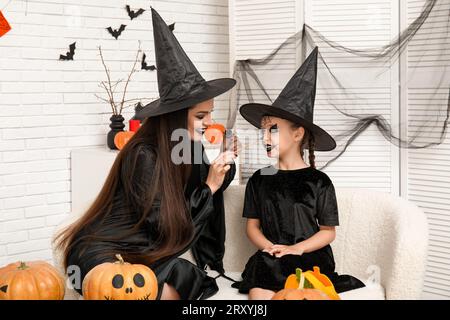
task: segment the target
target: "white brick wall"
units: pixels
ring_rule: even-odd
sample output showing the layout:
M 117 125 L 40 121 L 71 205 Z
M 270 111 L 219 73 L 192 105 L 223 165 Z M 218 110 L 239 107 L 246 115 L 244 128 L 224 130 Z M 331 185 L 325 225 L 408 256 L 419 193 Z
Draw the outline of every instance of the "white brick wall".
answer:
M 104 94 L 96 85 L 105 78 L 96 47 L 101 45 L 113 78 L 124 77 L 130 69 L 140 40 L 149 64 L 154 63 L 150 10 L 131 22 L 124 8 L 127 3 L 133 8 L 149 8 L 150 4 L 156 8 L 168 23 L 176 22 L 175 34 L 206 79 L 229 76 L 228 23 L 228 0 L 170 0 L 158 1 L 136 0 L 29 0 L 25 1 L 12 1 L 3 12 L 13 29 L 0 39 L 0 266 L 18 260 L 51 259 L 50 240 L 55 226 L 70 213 L 70 150 L 77 147 L 104 145 L 110 117 L 110 107 L 95 98 L 94 93 Z M 129 89 L 129 98 L 140 97 L 156 97 L 156 72 L 141 71 L 135 75 Z M 226 120 L 227 101 L 225 96 L 216 100 L 216 121 Z M 65 54 L 70 43 L 77 41 L 74 61 L 58 61 L 59 54 Z M 122 23 L 128 26 L 117 41 L 104 29 L 109 26 L 117 29 Z M 127 121 L 134 111 L 130 109 L 123 113 Z M 0 9 L 6 4 L 8 0 L 0 0 Z

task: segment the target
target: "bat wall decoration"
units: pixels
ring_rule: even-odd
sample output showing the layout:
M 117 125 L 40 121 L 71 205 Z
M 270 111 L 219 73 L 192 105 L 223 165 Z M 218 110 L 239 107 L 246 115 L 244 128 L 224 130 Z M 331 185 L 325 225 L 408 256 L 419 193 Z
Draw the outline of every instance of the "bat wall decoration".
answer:
M 139 16 L 145 12 L 145 10 L 141 8 L 136 11 L 131 10 L 129 5 L 126 5 L 126 10 L 131 20 Z
M 141 67 L 142 70 L 148 70 L 152 71 L 156 70 L 156 67 L 153 65 L 148 66 L 146 60 L 145 62 L 146 58 L 146 54 L 144 53 L 142 58 Z
M 122 24 L 119 28 L 120 29 L 113 30 L 112 27 L 110 27 L 106 28 L 111 35 L 117 40 L 118 38 L 125 29 L 126 27 L 127 26 Z
M 60 56 L 59 60 L 75 60 L 73 59 L 75 52 L 76 46 L 76 42 L 75 42 L 71 44 L 70 43 L 69 50 L 71 50 L 67 52 L 66 55 L 64 55 L 60 54 Z

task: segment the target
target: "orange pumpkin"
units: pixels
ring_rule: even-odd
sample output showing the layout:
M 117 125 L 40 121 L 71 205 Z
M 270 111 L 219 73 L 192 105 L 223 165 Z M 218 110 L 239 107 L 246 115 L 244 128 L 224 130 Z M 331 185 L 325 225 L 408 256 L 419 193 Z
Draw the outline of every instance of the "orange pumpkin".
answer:
M 63 300 L 65 292 L 64 279 L 54 267 L 43 261 L 37 261 L 35 262 L 18 262 L 10 264 L 0 269 L 0 300 Z
M 271 300 L 331 300 L 328 296 L 328 295 L 318 290 L 314 289 L 283 289 L 274 294 L 274 295 Z
M 331 300 L 340 300 L 339 296 L 335 290 L 334 286 L 330 279 L 325 275 L 320 272 L 320 267 L 314 266 L 312 271 L 308 271 L 304 272 L 299 268 L 296 269 L 296 273 L 288 276 L 285 283 L 285 289 L 289 289 L 308 288 L 315 289 L 323 292 L 327 294 Z M 303 281 L 303 284 L 300 283 Z
M 119 150 L 121 150 L 125 145 L 133 136 L 135 132 L 131 131 L 121 131 L 114 136 L 114 143 Z
M 225 132 L 225 127 L 221 124 L 217 123 L 211 124 L 213 125 L 208 126 L 204 133 L 205 137 L 210 143 L 215 144 L 220 144 L 223 140 L 223 136 Z
M 155 300 L 158 293 L 158 288 L 157 279 L 153 271 L 145 265 L 126 263 L 120 255 L 116 255 L 118 261 L 113 263 L 103 263 L 93 268 L 86 276 L 83 282 L 82 289 L 84 299 L 89 300 Z
M 333 300 L 335 297 L 329 294 L 329 288 L 324 288 L 323 284 L 317 288 L 313 285 L 318 283 L 319 281 L 315 276 L 321 276 L 319 268 L 314 267 L 315 275 L 309 271 L 304 273 L 300 268 L 296 268 L 296 273 L 288 276 L 285 282 L 285 287 L 281 290 L 276 293 L 272 298 L 274 300 Z

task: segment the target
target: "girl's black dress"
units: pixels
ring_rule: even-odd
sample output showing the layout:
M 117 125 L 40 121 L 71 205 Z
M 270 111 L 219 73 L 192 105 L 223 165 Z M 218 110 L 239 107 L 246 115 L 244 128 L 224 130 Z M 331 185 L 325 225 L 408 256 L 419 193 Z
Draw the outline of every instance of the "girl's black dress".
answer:
M 339 226 L 338 210 L 335 192 L 332 182 L 326 174 L 311 167 L 294 170 L 278 170 L 272 165 L 255 172 L 248 182 L 246 188 L 243 216 L 247 218 L 255 218 L 260 220 L 261 230 L 265 237 L 274 244 L 291 245 L 307 239 L 319 231 L 319 225 L 326 226 Z M 243 280 L 232 285 L 242 293 L 247 293 L 250 289 L 255 287 L 277 291 L 283 289 L 287 276 L 294 274 L 297 266 L 304 271 L 313 269 L 313 266 L 319 266 L 322 273 L 326 274 L 333 283 L 337 293 L 365 286 L 362 282 L 350 275 L 338 275 L 335 271 L 335 264 L 331 246 L 327 245 L 319 250 L 301 255 L 288 255 L 278 258 L 259 250 L 249 259 L 242 274 Z
M 160 299 L 164 281 L 173 286 L 180 295 L 181 299 L 205 299 L 213 295 L 219 290 L 214 278 L 208 276 L 204 268 L 204 264 L 218 265 L 220 270 L 223 254 L 221 250 L 224 232 L 218 232 L 215 237 L 209 239 L 210 246 L 202 245 L 202 238 L 213 230 L 221 230 L 225 225 L 216 225 L 212 222 L 222 220 L 223 211 L 220 207 L 221 193 L 233 179 L 235 172 L 235 164 L 227 174 L 220 190 L 213 195 L 210 188 L 205 182 L 208 169 L 208 163 L 193 164 L 191 176 L 188 183 L 185 187 L 185 196 L 188 201 L 194 227 L 194 239 L 186 248 L 174 255 L 149 266 L 157 275 L 159 290 L 157 299 Z M 154 200 L 152 211 L 143 227 L 120 240 L 114 242 L 98 240 L 103 236 L 126 234 L 131 230 L 139 219 L 143 188 L 147 184 L 152 183 L 156 158 L 156 151 L 150 144 L 140 148 L 137 164 L 133 173 L 127 165 L 125 160 L 121 170 L 122 177 L 133 175 L 133 189 L 131 193 L 135 195 L 131 206 L 125 203 L 123 197 L 123 187 L 121 183 L 114 197 L 113 206 L 110 214 L 103 219 L 95 222 L 90 228 L 84 228 L 81 233 L 77 235 L 78 243 L 68 254 L 68 265 L 76 265 L 80 268 L 82 281 L 90 270 L 99 264 L 106 262 L 112 262 L 116 261 L 115 255 L 104 255 L 105 250 L 121 253 L 151 250 L 158 238 L 158 217 L 160 206 L 160 195 Z M 178 257 L 189 249 L 192 249 L 198 266 L 186 260 Z M 81 250 L 81 242 L 88 243 L 87 250 Z M 96 240 L 89 240 L 86 236 L 95 235 Z M 81 288 L 74 288 L 81 294 Z

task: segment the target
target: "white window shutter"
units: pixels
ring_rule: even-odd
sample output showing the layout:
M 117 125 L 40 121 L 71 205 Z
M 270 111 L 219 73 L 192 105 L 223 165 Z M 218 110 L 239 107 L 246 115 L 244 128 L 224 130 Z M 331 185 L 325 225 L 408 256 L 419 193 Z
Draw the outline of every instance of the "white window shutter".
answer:
M 348 126 L 349 118 L 336 111 L 331 102 L 337 107 L 350 113 L 366 115 L 373 113 L 379 114 L 395 125 L 398 114 L 398 71 L 395 65 L 389 70 L 377 63 L 369 64 L 367 59 L 359 59 L 331 48 L 319 39 L 315 39 L 325 60 L 335 74 L 344 84 L 350 94 L 343 97 L 341 89 L 337 89 L 324 66 L 318 70 L 318 85 L 315 108 L 315 121 L 336 137 Z M 324 0 L 305 0 L 305 22 L 330 40 L 352 49 L 362 49 L 382 46 L 389 42 L 398 32 L 398 1 L 384 0 L 377 1 L 359 0 L 344 0 L 340 1 Z M 376 127 L 372 125 L 352 143 L 343 155 L 325 169 L 337 186 L 344 187 L 368 188 L 398 194 L 398 148 L 391 144 L 381 135 Z M 316 152 L 316 158 L 319 165 L 335 156 L 337 152 Z M 373 80 L 379 72 L 380 76 L 374 84 Z
M 264 0 L 230 0 L 230 39 L 231 59 L 235 60 L 251 58 L 261 58 L 267 56 L 271 51 L 279 46 L 281 42 L 299 30 L 304 21 L 299 20 L 299 11 L 298 1 L 292 0 L 280 0 L 276 1 Z M 238 130 L 244 131 L 250 135 L 248 141 L 243 141 L 243 153 L 240 158 L 241 164 L 241 181 L 245 183 L 254 171 L 272 162 L 268 159 L 261 140 L 256 136 L 258 132 L 244 119 L 238 113 L 236 126 Z M 269 71 L 261 76 L 261 80 L 273 101 L 295 71 L 297 66 L 297 52 L 295 46 L 288 46 L 283 52 L 283 58 L 276 73 Z M 251 92 L 256 103 L 263 98 L 263 92 L 255 90 Z M 243 83 L 240 87 L 241 92 L 245 91 Z M 245 104 L 248 100 L 241 100 L 240 105 Z M 258 159 L 251 163 L 245 159 Z M 240 97 L 247 97 L 243 93 Z
M 442 111 L 448 102 L 449 88 L 438 88 L 439 81 L 450 84 L 450 45 L 447 33 L 448 15 L 450 3 L 442 1 L 433 23 L 433 35 L 429 34 L 429 29 L 419 31 L 399 60 L 393 60 L 391 70 L 383 72 L 378 82 L 372 83 L 373 75 L 383 70 L 380 65 L 364 66 L 353 57 L 350 63 L 343 55 L 323 46 L 321 53 L 340 79 L 345 79 L 345 87 L 350 88 L 353 95 L 349 98 L 338 95 L 337 91 L 321 74 L 327 71 L 320 68 L 315 110 L 315 121 L 335 136 L 342 132 L 344 117 L 339 117 L 328 101 L 332 101 L 339 107 L 355 112 L 362 110 L 361 105 L 368 103 L 391 123 L 394 135 L 406 140 L 414 135 L 417 130 L 428 130 L 437 138 L 442 128 L 419 128 L 417 121 L 423 117 L 437 117 L 430 107 L 434 105 Z M 422 208 L 428 217 L 430 237 L 424 293 L 424 298 L 450 298 L 450 138 L 446 138 L 441 145 L 423 149 L 401 149 L 386 141 L 373 125 L 351 145 L 342 157 L 325 169 L 337 187 L 367 188 L 387 192 L 407 198 Z M 291 35 L 301 30 L 303 21 L 320 32 L 327 38 L 347 47 L 358 49 L 378 47 L 388 43 L 413 22 L 423 8 L 425 0 L 339 0 L 260 1 L 252 0 L 230 0 L 230 15 L 230 60 L 264 57 Z M 294 48 L 285 57 L 275 75 L 273 71 L 262 77 L 263 83 L 274 99 L 299 65 L 299 53 Z M 242 163 L 242 182 L 263 165 L 261 161 L 257 164 Z M 266 156 L 260 142 L 258 146 L 246 146 L 246 156 L 259 152 L 261 160 Z M 316 160 L 319 165 L 330 159 L 334 154 L 316 152 Z M 237 124 L 238 129 L 252 128 L 239 114 Z M 255 90 L 252 95 L 256 101 L 263 95 Z M 446 116 L 444 111 L 439 117 L 442 124 Z
M 403 152 L 405 160 L 403 164 L 407 169 L 407 174 L 402 180 L 407 198 L 421 207 L 427 215 L 429 227 L 429 247 L 424 288 L 424 297 L 429 299 L 440 298 L 450 299 L 450 138 L 447 136 L 442 144 L 424 149 L 410 149 Z M 403 105 L 407 110 L 407 138 L 412 138 L 418 131 L 425 131 L 434 137 L 434 141 L 439 137 L 443 126 L 419 126 L 418 120 L 428 119 L 433 122 L 438 120 L 439 124 L 443 124 L 446 118 L 446 113 L 442 112 L 437 116 L 437 110 L 445 110 L 448 103 L 449 88 L 444 88 L 438 83 L 450 84 L 450 47 L 446 27 L 449 19 L 450 1 L 444 5 L 437 7 L 430 17 L 433 28 L 433 34 L 429 35 L 429 30 L 420 30 L 417 35 L 407 48 L 407 55 L 404 60 L 407 68 L 402 75 L 405 81 L 405 96 Z M 420 13 L 425 0 L 407 0 L 403 12 L 407 13 L 402 20 L 403 27 L 412 22 Z M 428 139 L 422 138 L 415 142 L 425 144 L 432 141 Z

